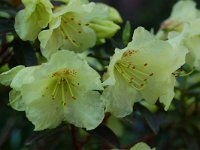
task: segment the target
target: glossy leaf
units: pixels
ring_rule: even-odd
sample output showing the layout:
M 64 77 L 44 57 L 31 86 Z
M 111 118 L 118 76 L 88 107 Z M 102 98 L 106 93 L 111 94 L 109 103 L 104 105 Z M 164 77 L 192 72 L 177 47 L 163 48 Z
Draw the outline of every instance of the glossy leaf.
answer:
M 141 105 L 137 105 L 139 104 L 135 105 L 136 108 L 141 114 L 147 123 L 148 125 L 155 134 L 157 134 L 159 132 L 160 128 L 160 123 L 158 119 L 155 114 L 154 114 L 148 110 L 148 109 Z
M 120 148 L 120 144 L 118 138 L 113 131 L 106 126 L 105 125 L 101 125 L 96 128 L 96 129 L 88 131 L 87 132 L 92 135 L 96 137 L 97 138 L 99 138 L 105 141 L 109 144 L 115 148 Z

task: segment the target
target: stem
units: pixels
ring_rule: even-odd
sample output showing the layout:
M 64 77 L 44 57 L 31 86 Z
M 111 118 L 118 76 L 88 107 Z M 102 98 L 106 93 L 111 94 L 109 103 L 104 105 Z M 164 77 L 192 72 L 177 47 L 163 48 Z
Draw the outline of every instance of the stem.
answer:
M 80 150 L 79 147 L 78 140 L 77 142 L 76 130 L 75 126 L 71 125 L 71 133 L 72 141 L 74 148 L 74 150 Z

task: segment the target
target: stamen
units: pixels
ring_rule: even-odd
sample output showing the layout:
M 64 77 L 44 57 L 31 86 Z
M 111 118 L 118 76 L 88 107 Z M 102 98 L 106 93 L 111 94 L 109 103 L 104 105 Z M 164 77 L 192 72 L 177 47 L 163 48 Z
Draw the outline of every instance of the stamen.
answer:
M 193 69 L 188 72 L 183 71 L 181 70 L 182 71 L 177 70 L 176 72 L 172 73 L 175 77 L 185 77 L 190 75 L 194 72 L 194 68 L 191 68 Z M 184 73 L 181 73 L 182 72 Z
M 133 87 L 137 89 L 138 90 L 140 90 L 144 88 L 147 83 L 148 79 L 149 78 L 154 75 L 153 74 L 153 73 L 150 74 L 143 71 L 138 68 L 140 67 L 135 66 L 133 63 L 126 60 L 120 60 L 115 66 L 116 70 L 123 76 L 125 80 L 127 80 L 131 87 Z M 130 51 L 129 53 L 128 51 L 126 55 L 125 53 L 125 56 L 132 55 L 132 52 L 134 51 Z M 147 67 L 148 65 L 148 63 L 144 63 L 144 66 Z
M 62 24 L 61 27 L 60 27 L 64 38 L 69 37 L 67 39 L 76 47 L 80 47 L 75 41 L 75 40 L 71 38 L 70 34 L 65 30 L 64 30 L 62 26 L 63 26 Z
M 136 53 L 136 51 L 129 49 L 131 50 L 127 50 L 127 51 L 123 53 L 123 57 L 129 57 L 134 54 Z
M 138 69 L 136 69 L 136 67 L 130 62 L 123 60 L 124 61 L 120 61 L 120 65 L 121 63 L 124 67 L 128 67 L 129 68 L 132 64 L 132 69 L 134 69 L 134 71 L 145 76 L 148 76 L 149 74 L 143 72 Z
M 60 94 L 61 98 L 61 102 L 64 107 L 67 103 L 66 97 L 69 96 L 73 99 L 75 100 L 76 98 L 73 92 L 72 86 L 75 87 L 76 87 L 80 84 L 75 81 L 77 80 L 71 80 L 76 77 L 77 73 L 76 71 L 64 68 L 65 69 L 62 69 L 52 74 L 52 77 L 56 79 L 57 80 L 55 84 L 55 86 L 52 93 L 52 99 L 55 99 L 57 95 L 58 97 Z
M 131 80 L 134 78 L 129 78 L 129 75 L 125 72 L 122 71 L 119 65 L 115 65 L 115 67 L 117 70 L 125 79 L 126 80 L 129 82 L 130 86 L 137 89 L 137 90 L 141 90 L 142 88 L 139 83 L 134 80 Z
M 74 99 L 75 100 L 76 99 L 73 93 L 71 88 L 70 83 L 66 77 L 67 86 L 68 84 L 70 94 L 73 100 Z
M 150 75 L 149 73 L 149 76 L 153 76 L 154 74 L 155 73 L 151 73 Z
M 132 76 L 133 80 L 135 78 L 141 81 L 144 81 L 144 79 L 139 76 L 136 76 L 132 70 L 131 69 L 127 69 L 119 65 L 120 68 L 125 72 L 126 72 L 130 73 L 133 77 Z M 135 70 L 134 69 L 134 71 L 135 71 Z
M 76 32 L 78 32 L 79 34 L 80 30 L 78 30 L 78 29 L 73 26 L 75 25 L 71 25 L 69 21 L 68 26 L 70 26 L 70 28 Z M 75 22 L 74 19 L 75 18 L 71 18 L 72 21 L 74 22 Z M 64 18 L 61 19 L 64 21 L 66 21 L 66 19 Z M 76 24 L 79 25 L 79 23 Z M 73 19 L 74 20 L 72 20 L 72 19 Z
M 56 85 L 53 91 L 52 96 L 53 101 L 54 100 L 56 96 L 56 92 L 58 88 L 58 86 L 60 83 L 59 79 L 56 83 Z M 47 89 L 47 88 L 46 87 L 46 89 Z
M 64 85 L 64 80 L 62 76 L 61 80 L 62 84 L 61 88 L 62 94 L 62 103 L 64 107 L 66 104 L 65 96 Z
M 67 20 L 64 18 L 62 18 L 62 20 L 64 23 L 65 24 L 61 23 L 60 29 L 61 27 L 61 31 L 63 35 L 64 39 L 68 40 L 69 38 L 69 40 L 74 46 L 79 47 L 80 47 L 72 37 L 72 35 L 71 37 L 67 30 L 67 28 L 71 28 L 73 30 L 78 33 L 79 30 L 78 30 L 71 25 L 69 20 Z M 67 25 L 66 23 L 67 21 Z

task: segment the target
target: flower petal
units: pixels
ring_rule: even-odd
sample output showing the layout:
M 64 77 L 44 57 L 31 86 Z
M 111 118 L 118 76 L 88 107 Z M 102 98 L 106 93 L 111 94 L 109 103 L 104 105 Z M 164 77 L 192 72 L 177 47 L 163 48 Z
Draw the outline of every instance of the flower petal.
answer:
M 104 90 L 102 95 L 101 98 L 102 99 L 103 99 L 104 104 L 106 107 L 106 112 L 111 112 L 114 116 L 119 117 L 123 117 L 131 113 L 133 109 L 133 105 L 138 99 L 137 91 L 132 88 L 134 87 L 130 87 L 126 81 L 119 75 L 120 76 L 116 76 L 116 81 L 115 85 L 109 86 Z
M 24 102 L 22 98 L 21 92 L 15 90 L 11 90 L 9 93 L 9 105 L 14 109 L 20 111 L 25 111 L 25 107 Z
M 77 77 L 73 80 L 76 80 L 76 82 L 80 83 L 79 87 L 84 91 L 97 90 L 101 90 L 103 89 L 101 83 L 99 74 L 87 64 L 87 62 L 82 60 L 78 55 L 71 51 L 63 50 L 62 50 L 52 55 L 52 56 L 48 63 L 44 64 L 41 66 L 42 68 L 36 72 L 35 77 L 39 78 L 43 78 L 47 77 L 58 70 L 66 68 L 66 69 L 73 70 L 77 72 Z M 88 79 L 92 79 L 93 80 L 88 80 Z M 47 73 L 48 71 L 48 75 Z
M 21 70 L 13 79 L 10 85 L 12 88 L 18 91 L 18 90 L 20 91 L 22 86 L 25 84 L 30 83 L 34 81 L 33 73 L 38 67 L 39 66 L 36 66 L 32 67 L 27 67 Z
M 17 13 L 15 20 L 15 29 L 17 33 L 22 40 L 27 40 L 34 41 L 37 37 L 42 28 L 45 28 L 48 24 L 50 20 L 52 13 L 52 12 L 51 8 L 53 7 L 51 3 L 47 0 L 36 1 L 24 0 L 22 1 L 25 6 L 25 9 L 22 10 Z
M 10 70 L 6 72 L 4 72 L 1 74 L 0 75 L 0 83 L 6 86 L 9 86 L 11 83 L 13 79 L 19 71 L 23 69 L 24 68 L 26 67 L 22 66 L 18 66 L 16 67 L 15 67 Z
M 104 117 L 104 108 L 100 99 L 100 94 L 97 92 L 88 92 L 87 94 L 83 95 L 75 100 L 73 101 L 67 101 L 69 102 L 65 105 L 67 106 L 64 110 L 64 117 L 66 121 L 73 124 L 78 127 L 85 128 L 88 130 L 91 130 L 97 127 L 102 121 Z
M 49 81 L 48 79 L 46 80 L 36 81 L 33 83 L 24 85 L 22 88 L 22 95 L 25 105 L 25 110 L 27 118 L 35 125 L 35 129 L 33 130 L 37 131 L 49 128 L 54 128 L 56 127 L 62 122 L 63 118 L 63 113 L 62 104 L 59 100 L 59 99 L 52 100 L 51 95 L 51 93 L 45 92 L 46 87 L 50 86 L 49 85 Z
M 185 39 L 185 44 L 188 48 L 190 51 L 187 57 L 187 61 L 189 65 L 190 63 L 190 65 L 195 67 L 196 69 L 200 71 L 200 44 L 199 40 L 200 42 L 200 37 L 198 36 L 193 36 L 193 37 Z

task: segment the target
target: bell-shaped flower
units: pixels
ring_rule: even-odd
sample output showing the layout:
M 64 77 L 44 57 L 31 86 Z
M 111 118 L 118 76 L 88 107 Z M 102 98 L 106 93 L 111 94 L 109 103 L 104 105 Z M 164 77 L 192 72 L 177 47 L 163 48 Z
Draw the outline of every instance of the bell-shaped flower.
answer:
M 89 65 L 73 52 L 65 50 L 63 50 L 54 54 L 48 62 L 43 64 L 39 66 L 25 68 L 18 72 L 12 80 L 11 85 L 10 85 L 13 89 L 10 94 L 10 105 L 15 109 L 20 110 L 24 110 L 28 119 L 35 125 L 35 130 L 41 130 L 49 128 L 54 128 L 58 126 L 62 121 L 71 123 L 78 127 L 89 129 L 93 129 L 99 125 L 103 119 L 104 115 L 104 109 L 98 90 L 103 90 L 100 79 L 100 77 L 96 71 L 92 69 Z
M 157 34 L 157 37 L 161 39 L 168 39 L 168 35 L 171 31 L 175 31 L 181 34 L 187 30 L 187 36 L 184 37 L 183 40 L 184 45 L 188 48 L 189 52 L 187 56 L 186 62 L 192 67 L 194 67 L 198 70 L 200 71 L 200 37 L 199 39 L 200 31 L 200 27 L 199 29 L 200 23 L 200 12 L 196 7 L 196 5 L 194 1 L 178 1 L 174 6 L 171 15 L 161 26 L 161 28 Z M 189 30 L 184 28 L 188 28 L 189 25 Z
M 46 28 L 51 18 L 52 13 L 52 9 L 53 5 L 51 4 L 49 0 L 22 0 L 23 5 L 24 3 L 25 8 L 17 13 L 15 20 L 15 24 L 14 26 L 17 33 L 22 40 L 25 40 L 34 41 L 37 37 L 42 28 Z
M 123 117 L 131 113 L 132 111 L 133 104 L 141 99 L 145 99 L 148 103 L 153 104 L 159 99 L 165 106 L 165 110 L 167 110 L 174 96 L 174 87 L 176 79 L 173 73 L 182 66 L 185 62 L 185 58 L 187 51 L 187 49 L 181 45 L 171 44 L 176 42 L 161 41 L 157 39 L 150 33 L 143 28 L 141 26 L 135 30 L 132 42 L 129 43 L 127 47 L 121 50 L 120 49 L 116 49 L 114 54 L 108 67 L 108 72 L 109 77 L 104 81 L 104 85 L 109 85 L 104 91 L 102 97 L 106 107 L 106 111 L 109 112 L 118 117 Z
M 94 46 L 99 38 L 100 39 L 109 38 L 115 34 L 120 27 L 113 22 L 119 20 L 117 16 L 116 11 L 107 6 L 103 7 L 103 9 L 100 9 L 99 5 L 94 3 L 85 3 L 79 0 L 70 0 L 67 5 L 63 5 L 55 8 L 52 20 L 49 25 L 49 29 L 42 31 L 39 35 L 39 39 L 41 43 L 40 45 L 42 50 L 42 54 L 47 58 L 50 58 L 51 55 L 57 51 L 54 50 L 63 49 L 67 49 L 79 52 L 83 51 Z
M 81 2 L 75 1 L 69 1 L 69 5 L 63 5 L 59 7 L 55 8 L 55 9 L 52 20 L 49 25 L 49 29 L 45 30 L 42 31 L 39 35 L 39 39 L 41 43 L 40 46 L 42 50 L 42 54 L 47 58 L 48 58 L 59 49 L 65 48 L 71 50 L 78 51 L 78 52 L 88 48 L 94 46 L 96 41 L 96 35 L 94 31 L 89 26 L 87 17 L 93 8 L 94 7 L 93 3 L 82 5 Z

